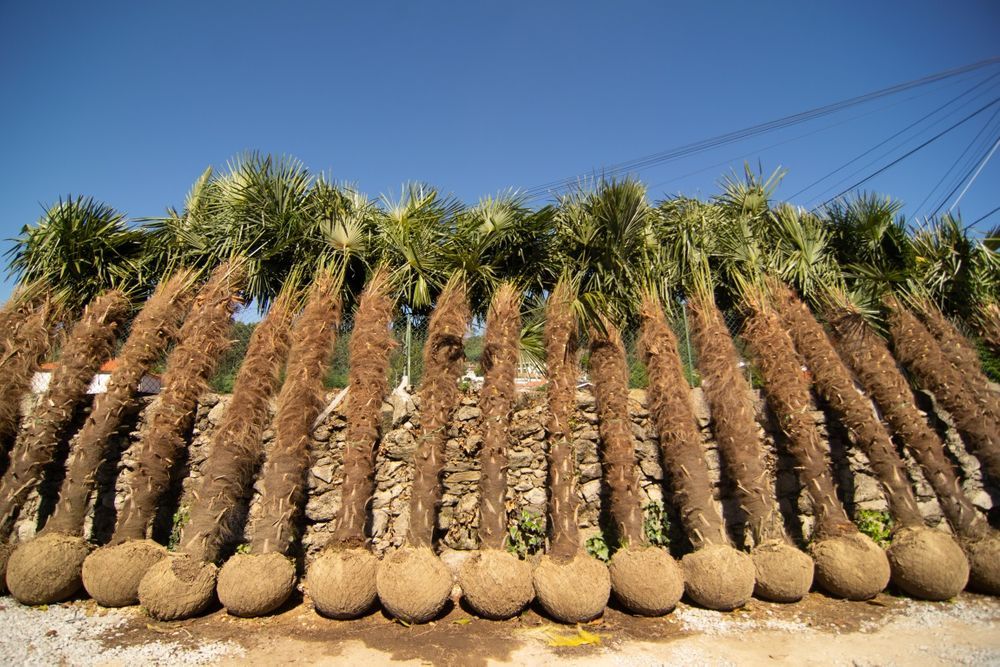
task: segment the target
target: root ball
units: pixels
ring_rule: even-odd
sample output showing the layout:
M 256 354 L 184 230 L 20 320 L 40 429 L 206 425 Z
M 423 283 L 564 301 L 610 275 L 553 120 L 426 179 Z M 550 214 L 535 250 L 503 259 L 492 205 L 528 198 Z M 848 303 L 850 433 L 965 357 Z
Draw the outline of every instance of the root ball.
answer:
M 884 551 L 869 538 L 861 533 L 824 539 L 814 542 L 810 549 L 815 562 L 816 583 L 832 596 L 853 600 L 864 600 L 872 598 L 885 588 L 890 578 L 890 569 L 888 559 Z
M 429 548 L 404 547 L 388 555 L 380 562 L 377 573 L 376 582 L 378 596 L 386 610 L 394 617 L 412 623 L 423 623 L 431 620 L 439 614 L 449 599 L 453 585 L 451 574 L 438 556 Z
M 755 570 L 755 579 L 754 596 L 769 601 L 786 603 L 795 602 L 803 598 L 811 587 L 814 575 L 814 563 L 809 555 L 784 542 L 775 541 L 761 544 L 754 548 L 751 554 Z
M 946 600 L 952 598 L 964 589 L 969 579 L 969 563 L 961 549 L 949 534 L 928 528 L 906 528 L 896 533 L 887 552 L 891 570 L 891 578 L 894 584 L 911 597 L 929 600 Z
M 607 604 L 611 589 L 610 575 L 605 564 L 582 551 L 578 551 L 571 561 L 561 561 L 545 555 L 535 570 L 533 577 L 537 598 L 549 615 L 556 620 L 565 623 L 573 623 L 589 621 L 602 614 Z
M 670 612 L 677 604 L 684 592 L 684 578 L 680 567 L 667 551 L 656 547 L 648 546 L 622 549 L 618 550 L 612 558 L 608 568 L 613 592 L 618 600 L 630 611 L 637 614 L 649 616 L 659 616 Z
M 87 592 L 99 605 L 107 607 L 119 607 L 137 604 L 139 583 L 149 568 L 167 556 L 167 550 L 161 545 L 150 540 L 130 540 L 117 545 L 101 547 L 90 554 L 83 563 L 82 572 L 83 585 Z
M 178 620 L 192 617 L 206 610 L 213 600 L 217 573 L 217 567 L 212 563 L 203 562 L 186 555 L 171 555 L 152 566 L 141 580 L 138 591 L 139 601 L 152 617 L 162 621 Z
M 970 566 L 969 589 L 992 595 L 1000 595 L 1000 536 L 993 531 L 984 537 L 976 540 L 963 540 L 963 546 Z
M 685 584 L 685 591 L 690 599 L 698 605 L 709 609 L 727 611 L 743 606 L 752 596 L 755 583 L 755 570 L 753 562 L 749 555 L 726 545 L 709 545 L 684 556 L 682 562 Z
M 237 554 L 228 560 L 219 571 L 217 583 L 217 592 L 219 600 L 230 614 L 242 617 L 257 617 L 273 612 L 286 602 L 293 592 L 296 580 L 295 564 L 283 554 L 273 552 L 262 554 Z
M 532 578 L 531 566 L 510 553 L 495 549 L 487 549 L 473 553 L 465 562 L 459 572 L 458 580 L 461 587 L 464 599 L 477 614 L 486 618 L 500 620 L 511 618 L 519 613 L 531 602 L 535 594 Z
M 84 538 L 57 533 L 42 535 L 17 547 L 12 553 L 8 562 L 6 580 L 11 594 L 22 604 L 31 605 L 49 604 L 66 600 L 76 593 L 82 585 L 81 574 L 83 563 L 90 551 L 90 547 Z
M 344 550 L 328 549 L 318 556 L 308 569 L 305 576 L 305 586 L 313 602 L 317 612 L 326 617 L 337 619 L 350 619 L 359 617 L 372 608 L 376 600 L 376 574 L 379 560 L 366 549 L 355 548 Z

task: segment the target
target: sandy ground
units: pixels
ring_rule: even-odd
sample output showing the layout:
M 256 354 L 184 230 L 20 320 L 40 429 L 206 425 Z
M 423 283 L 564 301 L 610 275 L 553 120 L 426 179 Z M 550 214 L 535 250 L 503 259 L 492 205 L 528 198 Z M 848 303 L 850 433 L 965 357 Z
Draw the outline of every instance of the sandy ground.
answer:
M 869 602 L 845 602 L 814 593 L 796 605 L 778 605 L 755 601 L 732 613 L 711 612 L 683 604 L 666 618 L 635 618 L 612 608 L 598 621 L 579 627 L 559 626 L 532 609 L 512 621 L 494 622 L 477 619 L 457 605 L 432 624 L 406 627 L 377 612 L 356 621 L 340 622 L 320 618 L 306 601 L 297 600 L 279 613 L 262 619 L 237 619 L 219 610 L 202 618 L 159 624 L 137 609 L 103 610 L 87 599 L 39 608 L 23 607 L 9 597 L 0 598 L 0 664 L 130 665 L 147 664 L 235 664 L 482 665 L 560 663 L 570 665 L 723 665 L 727 664 L 852 665 L 1000 665 L 1000 599 L 967 594 L 947 603 L 920 602 L 885 594 Z

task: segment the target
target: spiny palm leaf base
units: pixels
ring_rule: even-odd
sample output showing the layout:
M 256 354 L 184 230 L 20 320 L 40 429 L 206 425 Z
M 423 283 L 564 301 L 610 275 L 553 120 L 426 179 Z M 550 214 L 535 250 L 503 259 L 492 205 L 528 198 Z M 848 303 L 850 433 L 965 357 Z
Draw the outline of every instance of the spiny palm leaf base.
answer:
M 384 608 L 394 617 L 410 623 L 423 623 L 432 620 L 440 614 L 450 597 L 453 585 L 452 576 L 443 562 L 429 547 L 403 547 L 384 558 L 379 564 L 376 579 L 377 592 Z
M 226 562 L 219 572 L 217 583 L 217 593 L 220 601 L 230 615 L 242 617 L 256 617 L 268 614 L 278 609 L 288 600 L 294 590 L 296 575 L 294 563 L 286 556 L 276 551 L 262 554 L 236 554 Z
M 755 569 L 751 556 L 728 545 L 715 544 L 706 546 L 684 556 L 681 561 L 684 575 L 686 595 L 697 605 L 713 610 L 728 611 L 742 606 L 747 603 L 753 594 L 755 581 Z
M 665 549 L 651 546 L 643 546 L 618 549 L 608 565 L 612 589 L 616 598 L 632 613 L 648 616 L 660 616 L 671 612 L 684 593 L 684 581 L 681 568 Z
M 890 575 L 890 567 L 885 552 L 868 537 L 860 533 L 854 533 L 815 541 L 809 548 L 816 565 L 815 575 L 817 584 L 832 596 L 852 600 L 864 600 L 872 598 L 888 586 Z
M 756 573 L 755 580 L 754 597 L 774 602 L 789 603 L 799 601 L 810 591 L 814 576 L 814 563 L 810 556 L 784 541 L 774 540 L 757 545 L 750 553 Z
M 991 531 L 981 538 L 969 538 L 962 540 L 962 546 L 968 559 L 970 569 L 969 588 L 984 593 L 995 595 L 1000 595 L 1000 534 Z
M 212 602 L 214 597 L 218 569 L 213 563 L 201 561 L 186 554 L 172 554 L 153 565 L 142 578 L 138 591 L 139 602 L 153 618 L 163 621 L 179 620 L 195 616 L 205 611 Z
M 896 533 L 887 552 L 890 565 L 892 582 L 905 593 L 914 598 L 939 601 L 952 598 L 965 588 L 969 577 L 969 564 L 963 552 L 951 536 L 945 532 L 924 527 L 906 527 Z
M 378 560 L 371 552 L 363 548 L 339 549 L 328 548 L 310 565 L 305 577 L 306 588 L 317 612 L 326 617 L 345 620 L 360 617 L 373 608 L 377 599 L 376 580 Z
M 510 553 L 496 549 L 484 549 L 472 553 L 460 569 L 458 579 L 465 602 L 480 616 L 491 619 L 501 620 L 512 618 L 522 611 L 535 597 L 531 566 Z
M 82 587 L 81 571 L 84 560 L 90 552 L 90 545 L 81 537 L 55 533 L 49 533 L 19 545 L 10 556 L 7 567 L 6 580 L 11 594 L 22 604 L 31 605 L 49 604 L 66 600 L 75 594 Z
M 151 540 L 129 540 L 116 545 L 101 547 L 90 554 L 83 563 L 82 572 L 83 585 L 89 595 L 100 605 L 106 607 L 120 607 L 138 604 L 138 589 L 142 578 L 151 567 L 168 555 L 166 548 Z
M 580 550 L 570 560 L 558 559 L 545 555 L 533 573 L 534 587 L 539 601 L 547 613 L 555 620 L 565 623 L 575 623 L 589 621 L 602 614 L 610 596 L 611 588 L 610 574 L 605 564 Z

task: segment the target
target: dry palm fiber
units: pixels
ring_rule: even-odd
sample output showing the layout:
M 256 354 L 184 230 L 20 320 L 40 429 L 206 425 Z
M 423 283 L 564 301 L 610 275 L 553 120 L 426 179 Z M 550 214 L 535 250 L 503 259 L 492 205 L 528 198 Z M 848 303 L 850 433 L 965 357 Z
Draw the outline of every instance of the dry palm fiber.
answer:
M 463 597 L 476 613 L 489 618 L 502 619 L 512 617 L 521 611 L 534 597 L 530 565 L 504 550 L 507 527 L 507 450 L 511 440 L 510 421 L 517 389 L 516 379 L 520 342 L 522 293 L 513 284 L 505 283 L 498 288 L 493 297 L 488 315 L 482 358 L 484 381 L 480 396 L 480 404 L 483 416 L 483 444 L 480 451 L 482 473 L 479 490 L 480 507 L 479 550 L 468 559 L 458 575 Z
M 974 320 L 975 325 L 982 338 L 995 354 L 1000 354 L 1000 304 L 994 303 L 988 303 L 981 306 Z
M 118 515 L 111 545 L 97 550 L 85 560 L 82 572 L 83 586 L 97 602 L 105 606 L 121 606 L 136 603 L 139 581 L 147 568 L 164 553 L 161 547 L 144 539 L 160 498 L 169 486 L 174 462 L 184 450 L 197 402 L 222 355 L 231 343 L 230 335 L 231 319 L 245 275 L 241 264 L 230 262 L 218 267 L 199 291 L 178 335 L 178 343 L 169 354 L 161 391 L 141 432 L 136 458 L 137 466 L 128 482 L 128 495 Z
M 452 588 L 451 575 L 432 549 L 434 531 L 441 494 L 441 474 L 444 463 L 444 451 L 448 426 L 460 395 L 457 384 L 464 366 L 463 336 L 468 325 L 469 311 L 465 280 L 456 277 L 450 280 L 439 296 L 429 323 L 427 341 L 424 348 L 424 372 L 417 391 L 422 413 L 414 461 L 414 478 L 411 492 L 406 546 L 383 560 L 376 577 L 377 592 L 382 604 L 393 616 L 409 622 L 426 622 L 435 617 L 446 604 Z
M 989 380 L 983 371 L 978 351 L 975 346 L 941 311 L 931 300 L 925 300 L 920 303 L 919 311 L 924 324 L 938 342 L 940 351 L 964 380 L 983 411 L 989 416 L 996 430 L 1000 430 L 1000 393 L 991 389 Z
M 240 501 L 249 491 L 263 452 L 263 432 L 269 421 L 269 404 L 279 385 L 281 372 L 289 347 L 289 327 L 294 312 L 290 293 L 283 293 L 273 304 L 265 318 L 254 330 L 235 382 L 231 399 L 210 442 L 209 455 L 199 486 L 194 490 L 189 519 L 181 530 L 178 553 L 150 568 L 139 585 L 139 601 L 149 614 L 160 620 L 176 620 L 194 615 L 205 609 L 213 598 L 216 578 L 216 562 L 224 539 L 234 528 L 232 514 Z
M 129 305 L 127 298 L 121 292 L 111 291 L 95 298 L 85 309 L 78 322 L 72 327 L 51 377 L 48 389 L 41 398 L 33 414 L 27 418 L 27 427 L 12 453 L 11 464 L 0 483 L 0 539 L 9 536 L 20 507 L 27 495 L 39 481 L 43 467 L 51 462 L 76 410 L 87 397 L 87 389 L 100 365 L 109 358 L 113 350 L 118 327 L 127 314 Z
M 701 606 L 717 609 L 731 609 L 744 605 L 752 594 L 754 587 L 754 571 L 751 559 L 730 546 L 723 521 L 713 501 L 707 465 L 701 447 L 701 436 L 690 400 L 690 395 L 677 352 L 676 340 L 666 320 L 661 305 L 648 294 L 643 303 L 640 336 L 640 350 L 649 375 L 648 401 L 650 411 L 658 432 L 660 453 L 664 468 L 670 478 L 672 495 L 679 510 L 685 530 L 696 551 L 683 559 L 686 589 L 690 598 Z
M 604 332 L 592 327 L 590 334 L 590 365 L 602 446 L 602 464 L 605 480 L 610 492 L 610 510 L 621 546 L 615 553 L 609 567 L 612 589 L 619 600 L 632 612 L 647 615 L 662 615 L 673 609 L 683 593 L 683 580 L 678 566 L 666 552 L 649 544 L 644 529 L 633 435 L 628 407 L 628 373 L 624 346 L 617 328 L 608 321 L 603 321 Z
M 920 385 L 930 390 L 941 405 L 949 412 L 964 440 L 981 463 L 985 472 L 995 480 L 1000 480 L 1000 429 L 991 417 L 984 410 L 975 392 L 970 389 L 961 372 L 954 368 L 944 356 L 937 342 L 920 321 L 896 299 L 888 299 L 888 326 L 897 358 L 913 373 Z
M 602 614 L 610 595 L 610 576 L 606 566 L 580 548 L 578 517 L 579 499 L 576 486 L 575 454 L 571 439 L 572 433 L 571 420 L 575 404 L 575 386 L 577 378 L 577 325 L 571 302 L 573 297 L 567 282 L 561 281 L 549 295 L 544 336 L 548 374 L 548 418 L 547 422 L 549 494 L 548 505 L 549 540 L 547 551 L 532 576 L 538 600 L 549 615 L 561 622 L 570 623 L 587 621 Z
M 5 313 L 7 317 L 5 322 L 0 360 L 0 456 L 6 453 L 13 444 L 17 431 L 22 398 L 29 390 L 32 378 L 40 366 L 50 348 L 51 339 L 50 322 L 51 307 L 46 299 L 36 304 L 23 304 L 18 308 Z
M 278 395 L 274 442 L 260 473 L 261 497 L 259 518 L 253 523 L 249 554 L 238 554 L 228 560 L 219 573 L 217 592 L 222 603 L 230 613 L 245 616 L 258 616 L 269 613 L 285 602 L 291 594 L 295 581 L 295 567 L 287 556 L 297 532 L 297 520 L 302 510 L 306 485 L 305 476 L 309 463 L 313 424 L 322 409 L 323 380 L 335 339 L 342 306 L 337 295 L 339 284 L 331 275 L 323 274 L 310 287 L 305 306 L 293 324 L 285 380 Z
M 970 565 L 970 582 L 977 587 L 993 594 L 1000 592 L 1000 541 L 980 513 L 964 493 L 957 475 L 946 455 L 942 441 L 929 425 L 925 415 L 918 409 L 911 389 L 883 340 L 856 313 L 841 308 L 827 317 L 838 352 L 855 373 L 869 395 L 873 398 L 894 431 L 913 455 L 934 490 L 940 505 L 954 532 L 960 537 Z
M 22 544 L 8 574 L 14 595 L 33 604 L 53 603 L 72 595 L 80 587 L 80 568 L 89 548 L 82 535 L 88 496 L 93 489 L 96 472 L 104 457 L 107 441 L 119 427 L 125 412 L 133 405 L 140 380 L 174 337 L 189 302 L 190 274 L 183 272 L 160 284 L 134 320 L 128 337 L 118 356 L 105 393 L 99 394 L 83 425 L 71 442 L 66 477 L 61 486 L 58 502 L 39 539 Z M 17 568 L 19 562 L 34 573 L 44 566 L 44 576 L 31 576 Z
M 390 328 L 394 307 L 389 291 L 388 274 L 384 269 L 373 274 L 361 296 L 349 345 L 350 365 L 345 413 L 348 417 L 344 455 L 341 511 L 337 519 L 333 534 L 326 548 L 312 564 L 306 575 L 306 586 L 318 612 L 333 618 L 352 618 L 362 614 L 374 605 L 376 597 L 375 584 L 377 561 L 369 551 L 365 533 L 367 506 L 374 488 L 374 450 L 379 438 L 379 421 L 381 405 L 389 390 L 387 372 L 391 353 L 396 346 Z
M 786 286 L 775 283 L 776 304 L 798 350 L 803 356 L 812 373 L 816 388 L 834 410 L 867 456 L 884 489 L 897 528 L 889 553 L 893 580 L 900 588 L 912 595 L 934 599 L 949 599 L 962 590 L 968 577 L 968 565 L 961 551 L 948 535 L 933 530 L 934 535 L 922 535 L 927 530 L 906 473 L 905 465 L 885 428 L 874 412 L 871 403 L 856 388 L 852 374 L 843 363 L 823 329 L 803 302 Z M 922 550 L 915 547 L 933 542 L 937 547 Z
M 788 449 L 796 461 L 800 480 L 807 491 L 816 515 L 816 523 L 811 549 L 816 565 L 816 580 L 828 593 L 849 599 L 865 599 L 873 597 L 884 589 L 890 579 L 890 568 L 885 553 L 867 537 L 861 534 L 850 520 L 838 498 L 818 430 L 810 415 L 814 408 L 808 384 L 802 372 L 800 360 L 789 335 L 782 327 L 779 316 L 759 299 L 752 303 L 753 312 L 744 329 L 745 335 L 752 348 L 765 382 L 765 392 L 787 438 Z

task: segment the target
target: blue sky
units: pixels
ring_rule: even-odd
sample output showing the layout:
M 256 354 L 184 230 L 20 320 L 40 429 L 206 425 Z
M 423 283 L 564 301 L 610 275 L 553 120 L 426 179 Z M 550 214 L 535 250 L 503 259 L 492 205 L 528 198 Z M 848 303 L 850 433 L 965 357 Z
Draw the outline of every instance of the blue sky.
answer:
M 248 149 L 295 155 L 312 168 L 355 183 L 371 195 L 396 191 L 407 180 L 424 180 L 469 202 L 506 187 L 528 188 L 999 55 L 1000 2 L 826 2 L 433 2 L 407 3 L 243 2 L 5 2 L 0 5 L 0 238 L 7 239 L 38 218 L 42 207 L 69 193 L 92 195 L 135 217 L 158 215 L 169 205 L 179 206 L 192 182 L 209 165 L 224 166 L 228 158 Z M 978 83 L 982 85 L 909 133 L 792 200 L 810 206 L 837 192 L 836 181 L 888 151 L 853 179 L 858 180 L 1000 95 L 1000 64 L 858 107 L 803 125 L 637 172 L 650 186 L 653 199 L 675 192 L 708 196 L 724 173 L 748 160 L 769 172 L 779 165 L 790 170 L 777 197 L 792 194 Z M 868 184 L 906 202 L 908 215 L 931 210 L 1000 134 L 997 104 Z M 995 155 L 960 202 L 967 222 L 1000 205 L 1000 155 Z M 979 225 L 983 230 L 1000 223 L 1000 212 Z M 922 211 L 914 209 L 940 183 Z

